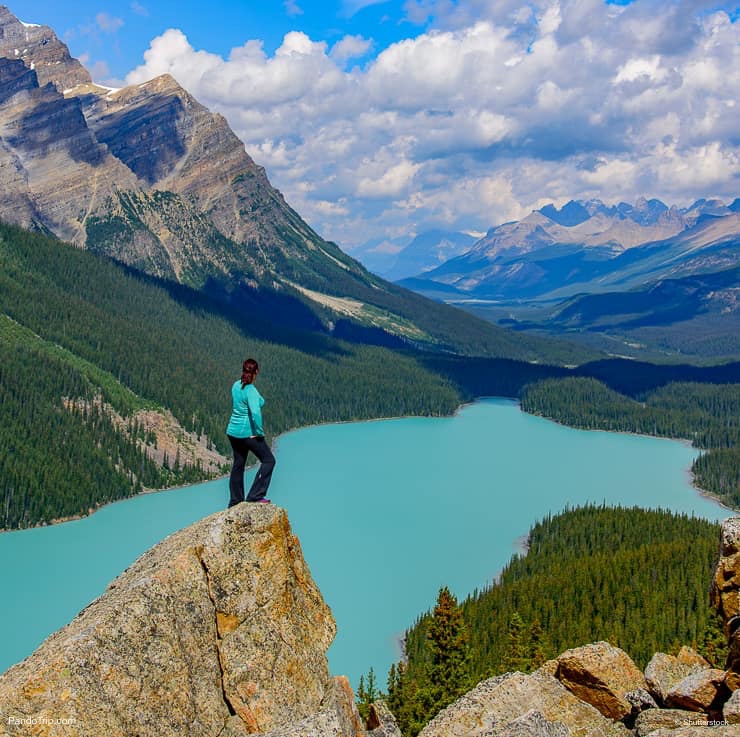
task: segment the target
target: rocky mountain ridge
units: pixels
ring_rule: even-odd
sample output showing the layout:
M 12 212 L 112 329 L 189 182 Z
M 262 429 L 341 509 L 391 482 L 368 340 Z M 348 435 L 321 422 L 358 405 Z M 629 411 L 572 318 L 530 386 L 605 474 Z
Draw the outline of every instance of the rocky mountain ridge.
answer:
M 49 27 L 21 22 L 11 12 L 7 6 L 0 5 L 0 56 L 23 61 L 25 66 L 35 72 L 41 87 L 51 83 L 60 93 L 66 89 L 80 85 L 93 83 L 86 69 L 75 59 L 70 56 L 68 49 L 56 36 Z
M 0 132 L 4 169 L 15 172 L 13 179 L 3 178 L 0 217 L 27 228 L 43 230 L 87 248 L 103 252 L 150 273 L 198 285 L 209 275 L 231 275 L 236 269 L 258 281 L 275 277 L 276 259 L 293 257 L 307 264 L 314 250 L 322 266 L 362 275 L 362 270 L 338 250 L 324 243 L 292 210 L 269 182 L 263 168 L 256 165 L 222 116 L 207 111 L 168 74 L 139 85 L 116 90 L 97 85 L 49 27 L 23 24 L 4 6 L 0 6 Z
M 369 726 L 361 723 L 347 679 L 330 676 L 325 653 L 335 633 L 335 622 L 310 574 L 284 511 L 271 505 L 241 505 L 210 516 L 166 538 L 138 559 L 68 625 L 47 639 L 36 652 L 0 676 L 0 735 L 98 736 L 103 729 L 107 735 L 190 735 L 226 737 L 254 734 L 272 737 L 400 737 L 393 719 L 381 702 L 371 709 Z M 727 737 L 736 736 L 740 719 L 740 629 L 740 517 L 725 521 L 711 599 L 727 625 L 731 648 L 725 671 L 713 668 L 702 657 L 685 647 L 675 656 L 657 653 L 642 674 L 624 652 L 603 641 L 567 651 L 529 675 L 513 672 L 483 682 L 437 715 L 421 732 L 420 737 Z
M 361 264 L 315 232 L 270 183 L 263 168 L 254 162 L 222 116 L 210 112 L 168 75 L 117 90 L 96 84 L 50 28 L 22 23 L 4 5 L 0 10 L 0 220 L 41 232 L 114 259 L 154 277 L 196 288 L 235 315 L 257 316 L 260 321 L 294 331 L 327 334 L 356 343 L 543 360 L 551 346 L 517 336 L 463 312 L 426 299 L 371 274 Z
M 552 299 L 567 293 L 594 291 L 600 285 L 626 282 L 635 266 L 647 257 L 652 258 L 653 273 L 660 270 L 665 277 L 706 271 L 714 266 L 707 254 L 718 244 L 739 241 L 740 223 L 737 200 L 728 206 L 717 200 L 700 200 L 688 208 L 668 207 L 658 200 L 647 201 L 642 199 L 633 206 L 624 203 L 610 208 L 598 201 L 569 203 L 559 210 L 549 206 L 533 212 L 522 220 L 494 227 L 466 253 L 423 275 L 416 286 L 427 292 L 433 291 L 435 283 L 454 289 L 457 294 L 496 299 Z M 676 244 L 687 244 L 683 258 L 692 262 L 686 265 L 675 257 Z M 633 276 L 632 282 L 643 284 L 649 274 L 645 271 Z M 738 261 L 735 255 L 730 266 Z M 707 263 L 697 264 L 703 258 Z
M 460 306 L 496 324 L 517 330 L 566 337 L 614 354 L 653 359 L 676 353 L 721 358 L 737 354 L 737 268 L 740 262 L 740 199 L 726 205 L 718 200 L 699 200 L 687 208 L 669 208 L 658 200 L 609 207 L 598 201 L 572 202 L 558 210 L 548 205 L 519 222 L 505 224 L 492 230 L 467 253 L 417 277 L 401 280 L 400 284 L 432 298 Z
M 402 346 L 414 342 L 449 348 L 461 331 L 439 325 L 463 322 L 482 347 L 504 335 L 482 322 L 438 305 L 432 305 L 369 273 L 335 244 L 324 240 L 293 210 L 221 116 L 210 112 L 168 75 L 117 90 L 97 85 L 50 28 L 20 22 L 5 5 L 0 10 L 0 219 L 50 235 L 113 258 L 150 275 L 196 287 L 238 312 L 259 312 L 265 319 L 294 328 L 334 334 L 354 340 Z M 338 308 L 334 298 L 353 300 L 351 313 Z

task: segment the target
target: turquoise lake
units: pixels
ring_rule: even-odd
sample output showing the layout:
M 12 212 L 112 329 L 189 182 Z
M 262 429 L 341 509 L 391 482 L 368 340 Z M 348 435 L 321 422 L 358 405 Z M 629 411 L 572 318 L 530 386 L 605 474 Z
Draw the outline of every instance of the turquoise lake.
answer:
M 546 514 L 588 502 L 668 508 L 719 521 L 732 513 L 692 489 L 688 469 L 697 452 L 682 442 L 623 434 L 575 430 L 523 413 L 513 400 L 487 399 L 465 406 L 452 418 L 415 418 L 317 426 L 285 434 L 276 442 L 277 465 L 269 497 L 286 509 L 313 574 L 337 620 L 338 634 L 329 654 L 332 673 L 349 675 L 354 685 L 372 665 L 383 688 L 389 665 L 400 657 L 399 638 L 420 613 L 433 606 L 440 586 L 447 585 L 459 598 L 491 582 L 516 550 L 532 524 Z M 0 673 L 29 654 L 52 632 L 68 622 L 134 559 L 165 536 L 225 506 L 229 495 L 226 478 L 200 485 L 140 496 L 104 507 L 90 517 L 53 526 L 0 534 L 0 634 Z

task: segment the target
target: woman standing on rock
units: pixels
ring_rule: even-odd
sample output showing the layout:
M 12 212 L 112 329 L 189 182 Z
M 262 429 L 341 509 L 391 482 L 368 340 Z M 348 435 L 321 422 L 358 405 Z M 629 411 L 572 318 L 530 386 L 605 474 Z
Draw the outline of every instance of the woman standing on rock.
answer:
M 234 453 L 234 460 L 229 481 L 230 495 L 229 507 L 244 501 L 244 475 L 247 458 L 250 451 L 258 458 L 261 464 L 247 497 L 246 502 L 270 503 L 266 496 L 275 464 L 275 458 L 265 440 L 263 431 L 261 409 L 265 402 L 253 382 L 260 371 L 256 360 L 250 358 L 244 361 L 241 378 L 234 383 L 231 390 L 233 411 L 226 431 Z

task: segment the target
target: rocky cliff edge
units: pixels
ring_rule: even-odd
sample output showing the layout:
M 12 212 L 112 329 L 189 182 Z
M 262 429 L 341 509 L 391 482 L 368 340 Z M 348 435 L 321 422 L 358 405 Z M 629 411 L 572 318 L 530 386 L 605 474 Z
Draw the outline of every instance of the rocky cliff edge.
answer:
M 242 505 L 214 514 L 170 536 L 142 556 L 107 587 L 106 591 L 66 626 L 51 636 L 30 656 L 0 676 L 0 734 L 76 737 L 175 736 L 233 737 L 257 733 L 313 734 L 319 727 L 325 735 L 354 735 L 362 731 L 347 680 L 330 678 L 325 654 L 335 634 L 335 620 L 310 574 L 284 511 L 270 505 Z
M 382 703 L 373 705 L 367 733 L 355 706 L 353 693 L 345 677 L 330 678 L 325 653 L 336 632 L 333 617 L 311 577 L 284 510 L 269 505 L 243 505 L 218 513 L 170 536 L 143 555 L 67 626 L 47 639 L 35 653 L 0 676 L 0 736 L 41 735 L 48 737 L 163 737 L 181 735 L 211 737 L 401 737 L 395 722 Z M 605 641 L 570 649 L 532 674 L 509 673 L 484 681 L 438 714 L 420 733 L 422 737 L 740 737 L 740 516 L 724 521 L 711 599 L 726 624 L 730 652 L 725 669 L 717 669 L 688 647 L 673 655 L 656 653 L 643 674 L 624 652 Z

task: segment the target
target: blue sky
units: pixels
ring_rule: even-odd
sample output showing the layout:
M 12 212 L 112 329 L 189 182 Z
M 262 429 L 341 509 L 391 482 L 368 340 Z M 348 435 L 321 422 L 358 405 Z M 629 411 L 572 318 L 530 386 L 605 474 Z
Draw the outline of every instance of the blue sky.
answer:
M 69 46 L 72 54 L 77 57 L 84 55 L 101 68 L 105 64 L 111 76 L 121 78 L 140 62 L 152 38 L 173 27 L 184 31 L 195 48 L 205 49 L 224 56 L 249 38 L 262 40 L 268 54 L 279 47 L 285 34 L 291 31 L 302 31 L 314 39 L 336 42 L 346 35 L 360 35 L 373 40 L 373 50 L 381 50 L 393 42 L 417 33 L 428 24 L 428 20 L 411 21 L 403 3 L 396 0 L 217 0 L 207 3 L 175 2 L 155 0 L 81 0 L 71 3 L 61 3 L 56 0 L 36 0 L 32 3 L 14 3 L 10 0 L 10 8 L 22 20 L 51 26 Z
M 223 115 L 289 202 L 320 232 L 349 250 L 371 240 L 392 251 L 392 242 L 435 227 L 481 232 L 493 225 L 523 216 L 547 203 L 597 197 L 607 202 L 632 201 L 642 195 L 681 205 L 709 195 L 731 200 L 740 194 L 740 27 L 737 4 L 702 0 L 636 0 L 625 5 L 597 0 L 303 0 L 180 2 L 85 0 L 69 3 L 38 0 L 9 7 L 22 20 L 51 26 L 100 83 L 135 84 L 169 72 L 203 104 Z

